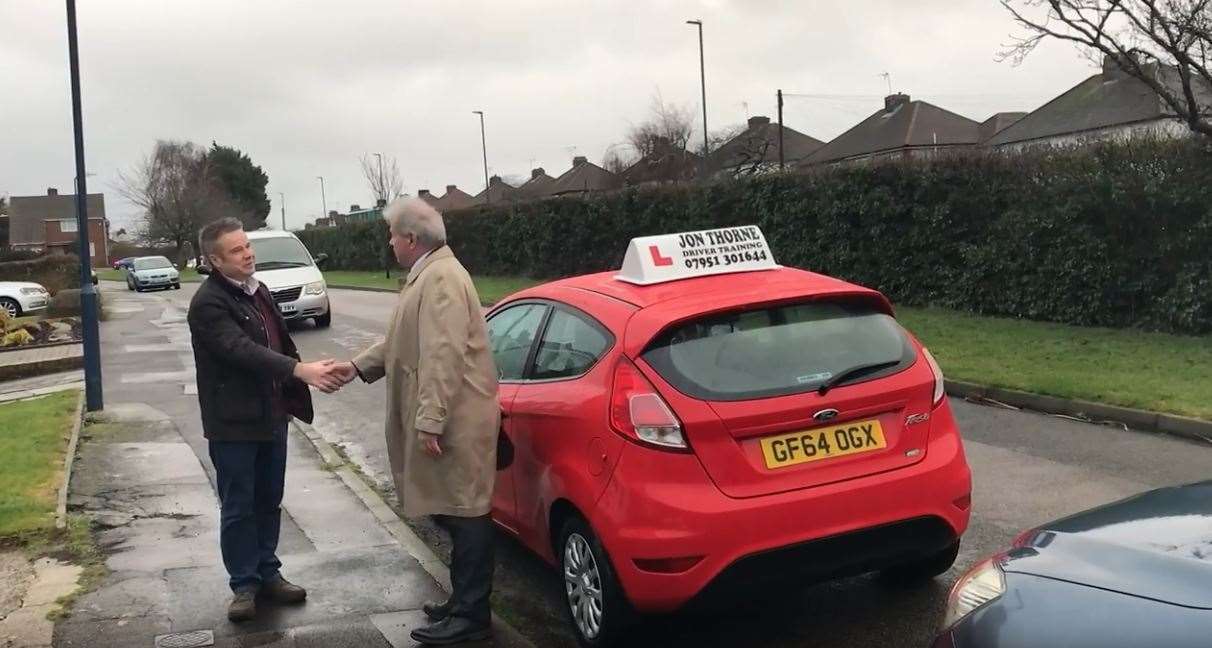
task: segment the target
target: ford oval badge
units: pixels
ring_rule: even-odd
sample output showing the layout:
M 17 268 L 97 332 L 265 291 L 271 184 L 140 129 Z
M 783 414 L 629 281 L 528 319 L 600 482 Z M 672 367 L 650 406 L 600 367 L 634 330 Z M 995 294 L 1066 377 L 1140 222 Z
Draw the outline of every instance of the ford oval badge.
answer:
M 824 409 L 813 414 L 813 418 L 819 421 L 828 421 L 834 419 L 839 415 L 839 411 L 835 409 Z

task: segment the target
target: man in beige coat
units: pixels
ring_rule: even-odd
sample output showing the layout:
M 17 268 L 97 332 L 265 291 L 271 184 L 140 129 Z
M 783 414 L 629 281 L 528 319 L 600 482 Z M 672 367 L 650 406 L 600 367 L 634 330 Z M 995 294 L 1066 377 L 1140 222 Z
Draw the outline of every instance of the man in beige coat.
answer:
M 452 536 L 451 598 L 444 603 L 427 604 L 423 610 L 436 623 L 412 632 L 413 639 L 428 645 L 444 645 L 487 638 L 491 634 L 489 599 L 492 587 L 494 529 L 489 515 L 496 471 L 496 445 L 500 422 L 497 374 L 478 295 L 469 275 L 447 246 L 442 215 L 421 199 L 405 198 L 392 202 L 383 212 L 390 229 L 390 244 L 401 267 L 411 268 L 384 339 L 339 368 L 345 382 L 359 375 L 367 384 L 387 377 L 386 441 L 395 486 L 405 514 L 410 517 L 429 515 Z

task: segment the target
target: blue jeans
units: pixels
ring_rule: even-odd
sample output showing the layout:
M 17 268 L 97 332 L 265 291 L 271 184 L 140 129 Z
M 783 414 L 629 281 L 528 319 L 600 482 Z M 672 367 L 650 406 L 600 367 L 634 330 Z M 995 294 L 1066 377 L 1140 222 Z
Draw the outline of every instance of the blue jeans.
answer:
M 276 577 L 282 564 L 276 555 L 279 540 L 281 517 L 280 505 L 283 497 L 287 452 L 287 423 L 275 426 L 273 442 L 209 441 L 209 453 L 216 471 L 217 490 L 221 505 L 220 543 L 223 561 L 230 578 L 229 584 L 233 591 L 255 587 Z

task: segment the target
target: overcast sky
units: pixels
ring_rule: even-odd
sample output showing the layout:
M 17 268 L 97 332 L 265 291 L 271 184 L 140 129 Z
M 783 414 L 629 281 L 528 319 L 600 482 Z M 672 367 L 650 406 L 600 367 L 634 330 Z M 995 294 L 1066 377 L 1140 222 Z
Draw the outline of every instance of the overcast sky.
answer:
M 889 72 L 892 88 L 981 121 L 998 111 L 1031 110 L 1094 72 L 1090 62 L 1068 45 L 1047 44 L 1019 67 L 995 59 L 1016 28 L 996 0 L 614 0 L 413 1 L 381 0 L 78 0 L 85 132 L 90 192 L 104 191 L 111 221 L 128 227 L 138 215 L 115 192 L 117 172 L 132 168 L 161 139 L 217 142 L 244 150 L 268 173 L 273 225 L 281 223 L 279 192 L 285 193 L 288 227 L 298 228 L 321 214 L 320 176 L 324 176 L 329 210 L 373 202 L 357 163 L 360 154 L 378 152 L 399 158 L 406 194 L 426 187 L 439 196 L 450 183 L 474 194 L 483 188 L 479 122 L 472 110 L 486 111 L 489 172 L 524 177 L 534 165 L 555 176 L 567 169 L 574 154 L 599 162 L 610 144 L 622 141 L 627 127 L 644 119 L 655 94 L 693 110 L 701 129 L 698 39 L 687 18 L 704 20 L 708 121 L 711 130 L 744 122 L 749 115 L 775 115 L 775 91 L 845 98 L 788 98 L 785 125 L 827 141 L 881 107 Z M 74 177 L 64 2 L 48 0 L 0 0 L 0 194 L 32 195 L 53 186 L 68 194 Z

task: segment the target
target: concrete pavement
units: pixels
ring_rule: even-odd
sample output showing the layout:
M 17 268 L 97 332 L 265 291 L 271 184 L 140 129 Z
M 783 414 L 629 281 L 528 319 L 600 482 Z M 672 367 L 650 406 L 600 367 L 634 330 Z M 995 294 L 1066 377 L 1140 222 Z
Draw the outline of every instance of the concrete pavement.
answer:
M 307 602 L 299 606 L 262 605 L 258 619 L 242 625 L 226 621 L 226 605 L 230 596 L 218 548 L 218 503 L 214 493 L 212 471 L 200 430 L 189 338 L 180 302 L 163 296 L 116 291 L 106 302 L 117 306 L 117 314 L 101 326 L 106 408 L 86 429 L 72 486 L 71 507 L 94 518 L 110 573 L 98 589 L 80 598 L 71 616 L 56 627 L 55 646 L 99 648 L 160 645 L 385 647 L 411 646 L 407 633 L 423 621 L 419 609 L 423 600 L 444 598 L 441 586 L 328 464 L 298 427 L 292 430 L 279 552 L 286 577 L 310 590 Z M 498 630 L 495 645 L 523 645 L 507 628 Z

